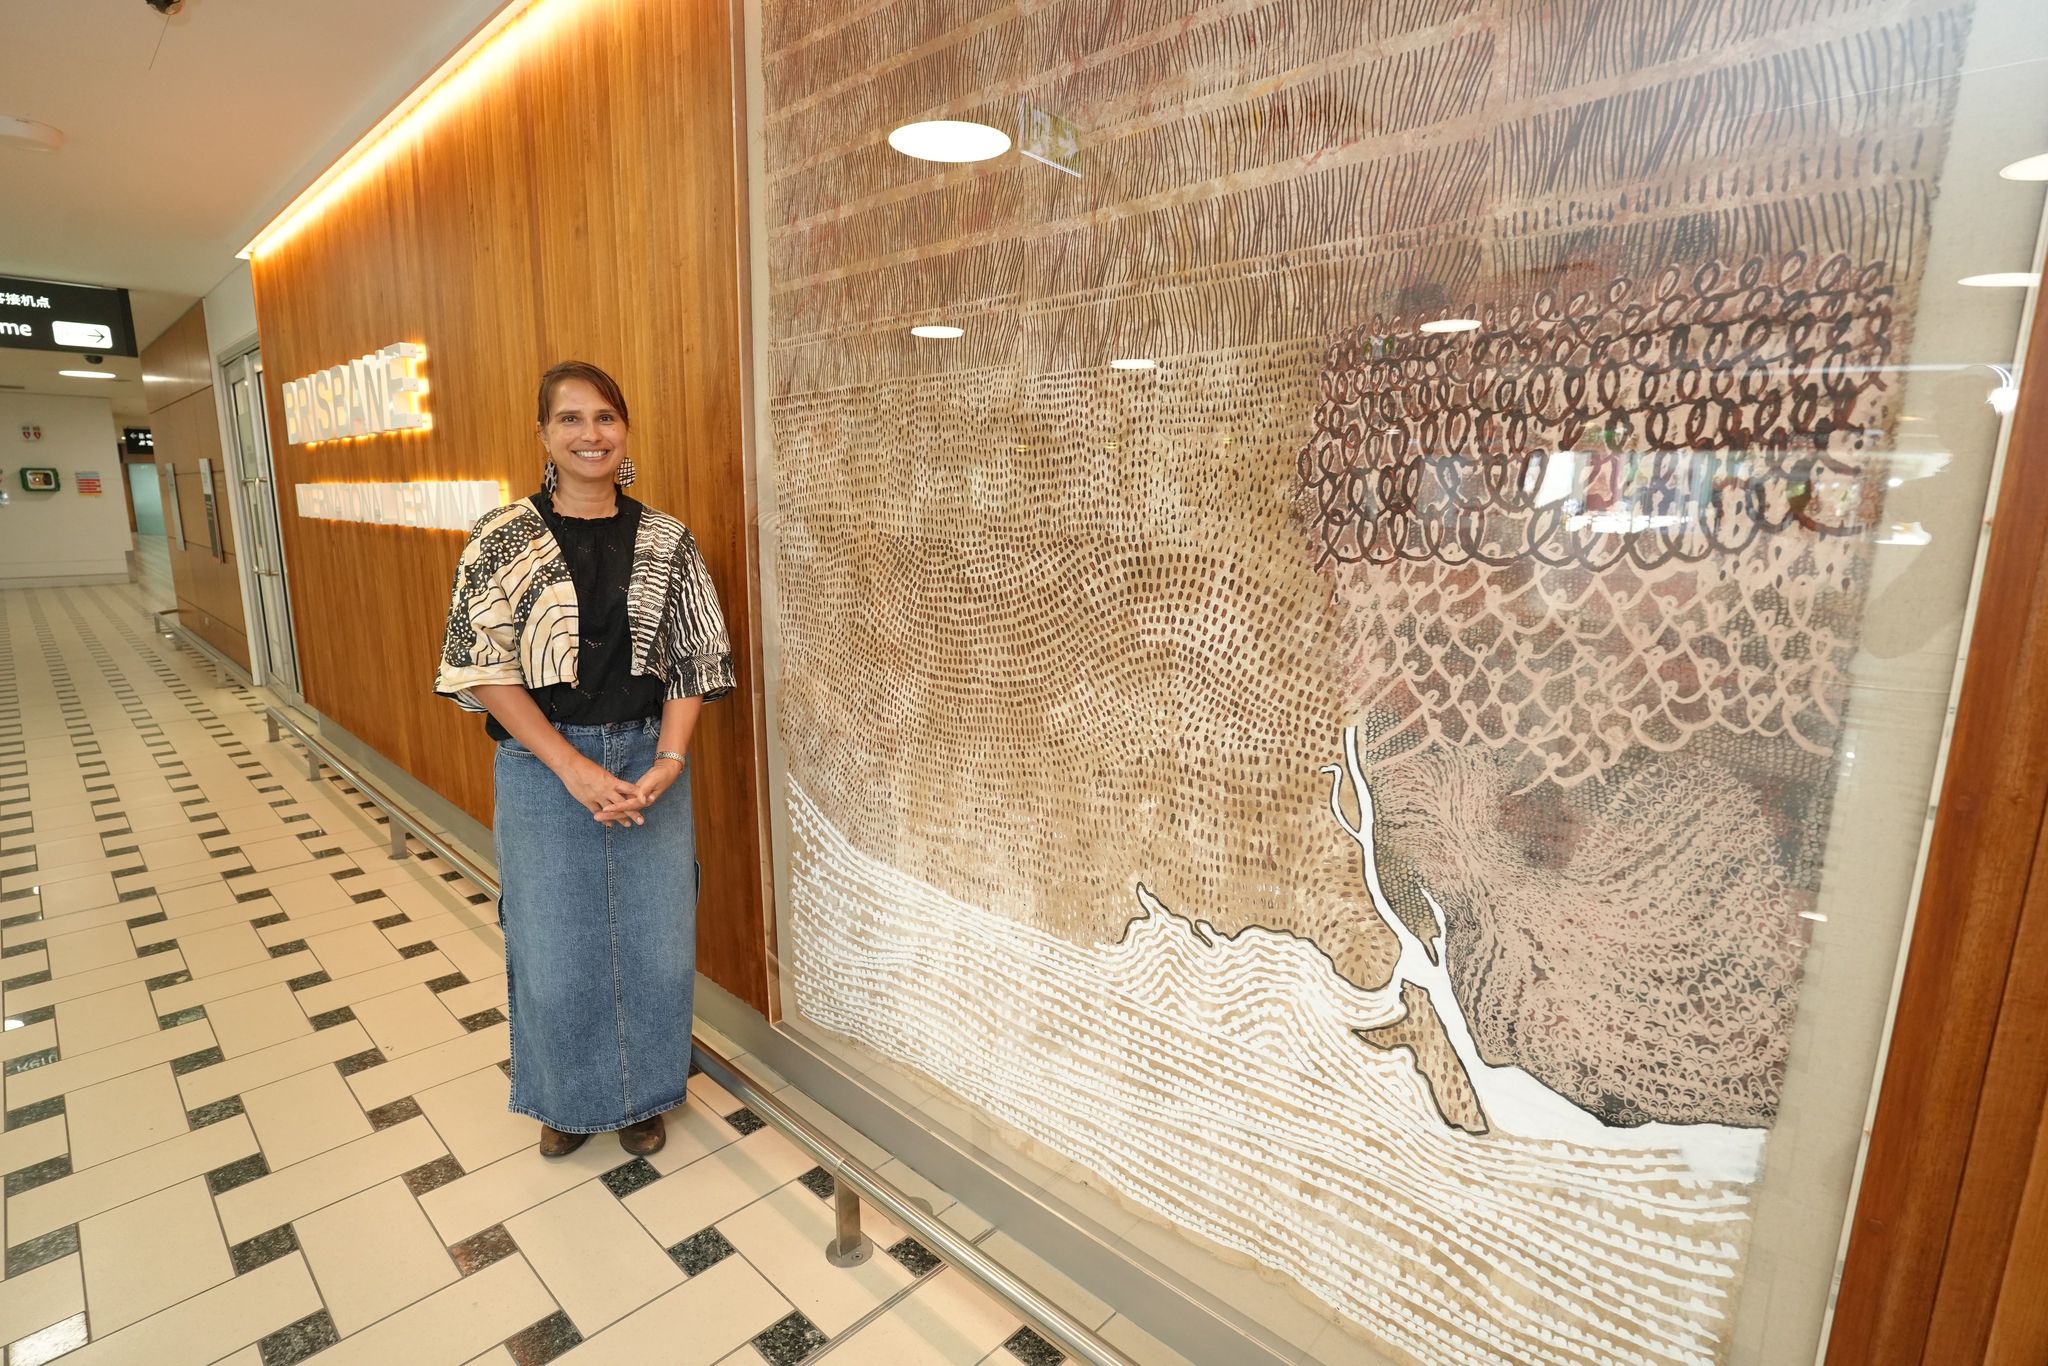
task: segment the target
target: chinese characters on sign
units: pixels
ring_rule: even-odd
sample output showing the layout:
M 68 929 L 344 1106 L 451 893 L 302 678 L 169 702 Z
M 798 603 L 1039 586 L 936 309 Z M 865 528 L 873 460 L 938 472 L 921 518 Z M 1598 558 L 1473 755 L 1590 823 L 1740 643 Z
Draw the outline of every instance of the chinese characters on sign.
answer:
M 130 357 L 137 355 L 130 302 L 126 290 L 0 276 L 0 347 Z
M 47 295 L 37 296 L 7 291 L 0 291 L 0 304 L 11 306 L 37 308 L 47 310 L 52 307 Z

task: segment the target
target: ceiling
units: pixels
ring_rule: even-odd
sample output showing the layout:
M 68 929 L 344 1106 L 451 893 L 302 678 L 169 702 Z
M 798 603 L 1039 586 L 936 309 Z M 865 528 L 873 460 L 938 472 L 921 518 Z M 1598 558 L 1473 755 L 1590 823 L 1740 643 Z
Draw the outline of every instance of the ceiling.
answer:
M 145 345 L 230 272 L 236 254 L 270 218 L 506 2 L 502 0 L 358 0 L 321 4 L 257 0 L 188 0 L 181 15 L 166 20 L 141 0 L 0 0 L 1 113 L 52 124 L 66 134 L 61 150 L 51 153 L 0 141 L 0 274 L 129 288 L 139 341 Z M 86 392 L 115 399 L 117 414 L 143 413 L 138 363 L 109 360 L 107 367 L 129 377 L 115 383 L 57 379 L 58 368 L 87 368 L 64 354 L 0 349 L 0 383 L 51 393 Z

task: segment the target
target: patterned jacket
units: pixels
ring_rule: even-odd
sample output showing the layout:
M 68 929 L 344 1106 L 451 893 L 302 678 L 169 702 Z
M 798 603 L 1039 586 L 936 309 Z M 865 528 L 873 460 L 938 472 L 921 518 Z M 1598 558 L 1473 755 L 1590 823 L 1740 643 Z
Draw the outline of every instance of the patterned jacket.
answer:
M 522 498 L 479 519 L 459 559 L 435 691 L 452 696 L 465 711 L 484 711 L 471 691 L 474 687 L 505 684 L 537 688 L 576 681 L 580 637 L 577 599 L 566 559 L 531 499 Z M 652 674 L 664 680 L 667 699 L 700 696 L 710 701 L 734 689 L 735 674 L 727 628 L 713 587 L 693 537 L 680 521 L 643 507 L 636 537 L 627 598 L 633 674 Z

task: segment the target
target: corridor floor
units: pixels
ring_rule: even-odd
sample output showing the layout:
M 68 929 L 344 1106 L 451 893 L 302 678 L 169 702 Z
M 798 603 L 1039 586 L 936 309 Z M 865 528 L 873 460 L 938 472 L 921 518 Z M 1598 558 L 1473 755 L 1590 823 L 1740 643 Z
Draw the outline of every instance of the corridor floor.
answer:
M 0 1336 L 9 1366 L 140 1364 L 460 1363 L 1057 1363 L 1059 1353 L 877 1214 L 866 1215 L 878 1253 L 853 1271 L 828 1266 L 830 1177 L 702 1074 L 653 1159 L 628 1159 L 608 1135 L 555 1162 L 537 1156 L 534 1123 L 505 1112 L 507 1037 L 501 945 L 482 895 L 431 855 L 390 860 L 380 817 L 337 781 L 308 779 L 297 749 L 268 743 L 258 699 L 154 631 L 134 588 L 0 591 L 0 1009 L 4 1009 L 4 1279 L 0 1279 Z

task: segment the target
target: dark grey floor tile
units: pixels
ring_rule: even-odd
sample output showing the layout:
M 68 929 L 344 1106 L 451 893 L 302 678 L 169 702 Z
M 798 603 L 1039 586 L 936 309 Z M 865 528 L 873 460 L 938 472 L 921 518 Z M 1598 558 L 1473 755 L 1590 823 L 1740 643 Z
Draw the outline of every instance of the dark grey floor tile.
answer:
M 388 1060 L 379 1049 L 370 1049 L 338 1060 L 335 1065 L 343 1077 L 347 1077 L 382 1064 Z
M 470 980 L 459 971 L 430 981 L 426 984 L 430 990 L 437 994 L 468 984 Z
M 45 983 L 52 979 L 51 971 L 45 970 L 38 972 L 0 981 L 0 991 L 12 991 L 20 988 Z
M 744 1107 L 725 1117 L 725 1122 L 743 1136 L 751 1134 L 765 1127 L 765 1122 L 749 1109 Z
M 798 1178 L 803 1185 L 822 1200 L 832 1200 L 836 1193 L 836 1179 L 822 1167 L 815 1167 Z
M 286 1224 L 256 1236 L 231 1248 L 231 1258 L 237 1274 L 244 1274 L 298 1249 L 300 1245 L 292 1225 Z
M 374 1130 L 386 1129 L 422 1114 L 420 1107 L 412 1097 L 403 1097 L 367 1112 Z
M 72 1174 L 71 1157 L 66 1153 L 5 1174 L 5 1193 L 9 1198 Z
M 281 911 L 255 918 L 249 922 L 252 928 L 264 928 L 286 922 L 289 918 L 288 913 Z
M 38 939 L 24 942 L 0 949 L 0 958 L 14 957 L 45 949 L 47 945 L 47 940 Z
M 311 987 L 328 983 L 331 979 L 328 974 L 323 970 L 292 979 L 287 984 L 292 991 L 301 991 Z
M 408 1188 L 416 1198 L 462 1177 L 465 1173 L 458 1159 L 450 1154 L 404 1173 L 403 1180 Z
M 392 928 L 403 924 L 410 923 L 410 916 L 402 911 L 394 914 L 377 919 L 372 922 L 373 926 L 381 930 Z
M 306 950 L 308 946 L 306 941 L 301 939 L 269 946 L 268 951 L 270 957 L 277 958 Z
M 210 1192 L 216 1196 L 258 1179 L 271 1173 L 266 1159 L 260 1152 L 208 1172 L 206 1178 Z
M 8 1349 L 8 1360 L 13 1363 L 44 1363 L 53 1361 L 85 1345 L 88 1339 L 87 1315 L 82 1311 L 40 1331 L 15 1341 Z
M 559 1311 L 532 1325 L 507 1340 L 504 1344 L 517 1366 L 544 1366 L 583 1341 L 582 1336 L 566 1313 Z
M 449 1252 L 462 1275 L 467 1276 L 515 1253 L 518 1249 L 510 1233 L 500 1223 L 450 1247 Z
M 887 1249 L 887 1254 L 915 1276 L 923 1276 L 943 1265 L 942 1260 L 926 1248 L 914 1238 L 907 1237 Z
M 1022 1327 L 1002 1344 L 1003 1348 L 1029 1366 L 1057 1366 L 1066 1359 L 1061 1350 L 1028 1327 Z
M 356 1017 L 351 1007 L 345 1006 L 311 1017 L 311 1021 L 316 1031 L 335 1027 L 341 1024 L 354 1021 Z
M 51 1005 L 8 1014 L 6 1020 L 7 1026 L 16 1028 L 45 1022 L 55 1018 L 55 1006 Z
M 463 1018 L 459 1021 L 467 1031 L 473 1032 L 506 1022 L 506 1017 L 502 1010 L 494 1007 Z
M 189 971 L 182 970 L 150 979 L 144 984 L 149 990 L 154 991 L 171 986 L 182 984 L 191 980 L 191 975 Z
M 168 915 L 165 911 L 158 912 L 132 918 L 125 922 L 129 928 L 138 928 L 167 921 Z
M 74 1223 L 8 1248 L 6 1253 L 5 1274 L 11 1278 L 34 1268 L 74 1253 L 79 1249 L 78 1228 Z
M 175 1012 L 160 1016 L 158 1021 L 160 1029 L 170 1029 L 207 1018 L 205 1006 L 201 1005 L 184 1008 Z
M 179 1057 L 171 1062 L 171 1067 L 174 1075 L 182 1076 L 224 1061 L 224 1055 L 221 1049 L 217 1046 Z
M 261 1339 L 258 1345 L 263 1366 L 294 1366 L 339 1341 L 340 1337 L 327 1310 L 323 1309 Z
M 753 1338 L 751 1343 L 772 1366 L 795 1366 L 827 1343 L 828 1337 L 799 1312 L 793 1312 Z
M 668 1254 L 685 1276 L 695 1276 L 735 1254 L 736 1250 L 716 1227 L 709 1227 L 666 1249 Z
M 245 1108 L 239 1095 L 225 1098 L 188 1111 L 188 1124 L 195 1130 L 245 1113 Z
M 174 938 L 139 947 L 136 951 L 138 957 L 154 956 L 174 951 L 179 948 L 178 941 Z
M 424 956 L 437 951 L 435 944 L 430 940 L 401 947 L 398 951 L 401 957 L 408 959 Z
M 8 1059 L 0 1069 L 7 1076 L 11 1076 L 45 1067 L 59 1060 L 58 1049 L 54 1046 Z
M 5 1119 L 5 1129 L 12 1130 L 56 1116 L 65 1114 L 65 1098 L 60 1095 L 7 1111 Z
M 630 1161 L 603 1174 L 602 1181 L 615 1196 L 622 1198 L 653 1183 L 660 1178 L 660 1174 L 645 1158 L 635 1157 Z

